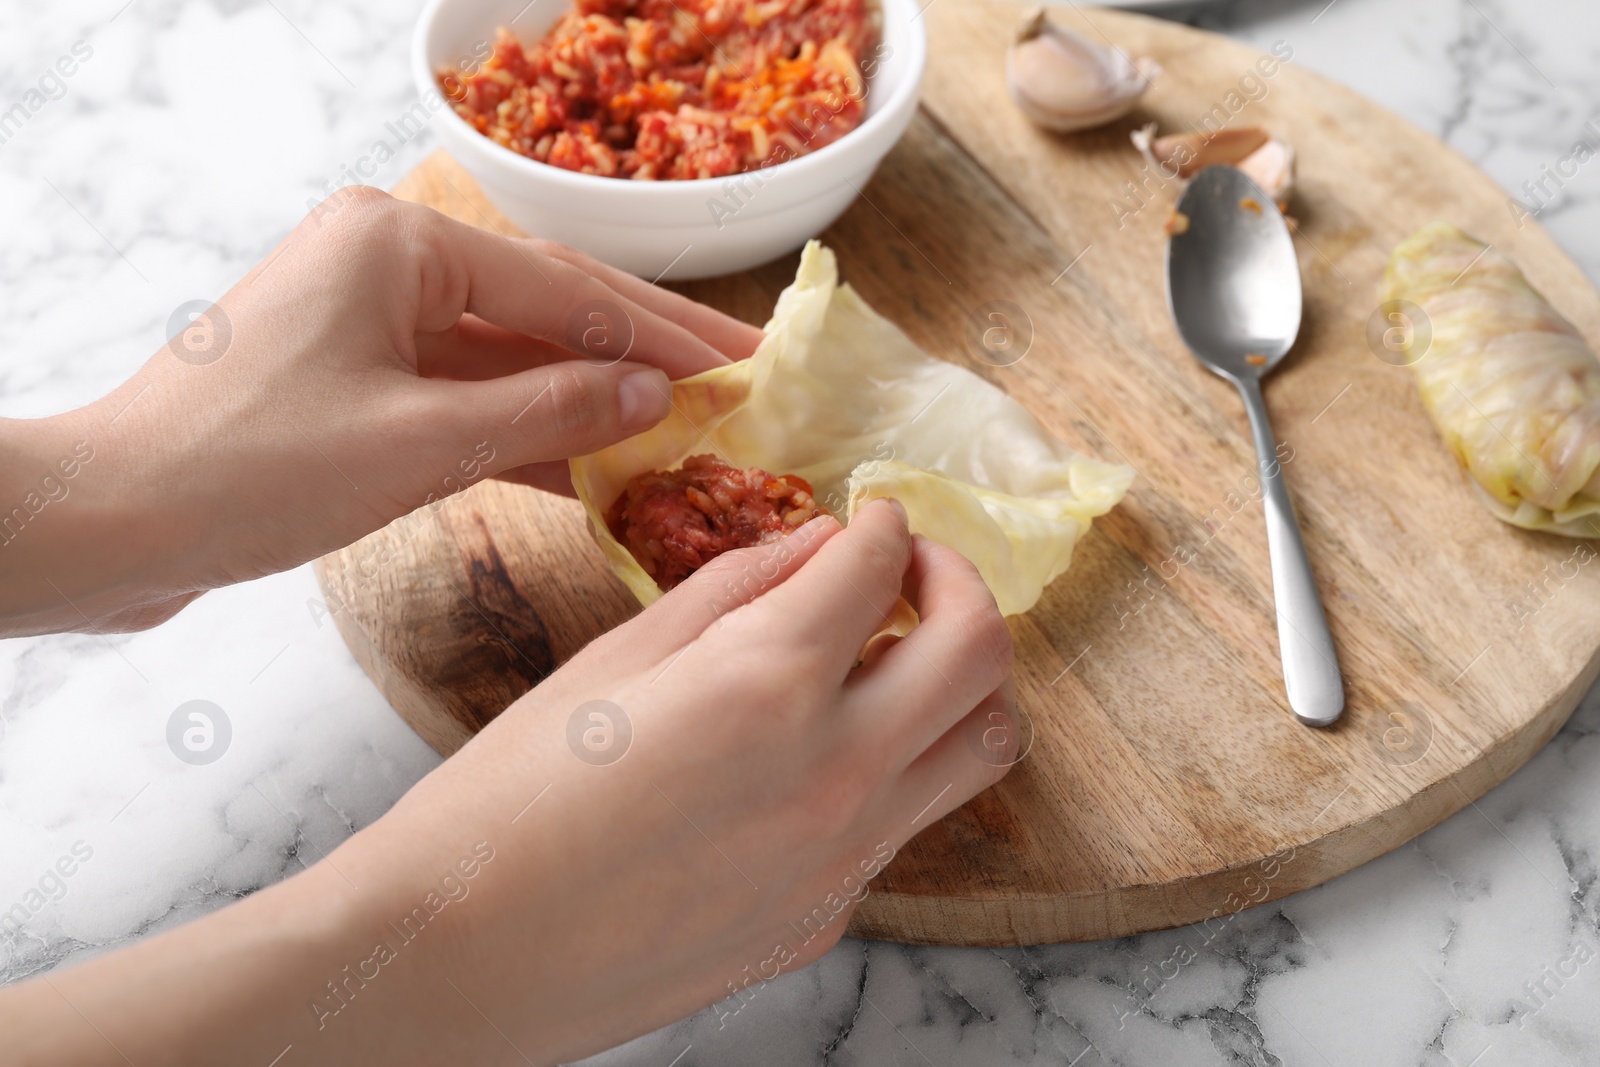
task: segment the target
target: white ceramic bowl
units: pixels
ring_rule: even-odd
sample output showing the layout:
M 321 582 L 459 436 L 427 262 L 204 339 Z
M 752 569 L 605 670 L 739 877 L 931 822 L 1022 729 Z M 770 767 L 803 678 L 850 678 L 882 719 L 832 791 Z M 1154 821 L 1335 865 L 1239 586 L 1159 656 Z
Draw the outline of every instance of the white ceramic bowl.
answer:
M 784 255 L 822 231 L 845 210 L 904 131 L 915 111 L 926 55 L 926 35 L 915 0 L 883 0 L 883 47 L 867 87 L 866 116 L 861 125 L 830 145 L 794 160 L 733 178 L 681 181 L 640 181 L 587 175 L 538 162 L 501 147 L 473 129 L 447 106 L 438 107 L 431 120 L 446 149 L 474 177 L 492 202 L 524 232 L 566 243 L 622 269 L 647 278 L 691 279 L 740 271 Z M 434 72 L 486 53 L 497 27 L 516 19 L 514 30 L 525 43 L 541 38 L 568 7 L 566 0 L 429 0 L 414 33 L 412 68 L 424 101 L 441 102 Z

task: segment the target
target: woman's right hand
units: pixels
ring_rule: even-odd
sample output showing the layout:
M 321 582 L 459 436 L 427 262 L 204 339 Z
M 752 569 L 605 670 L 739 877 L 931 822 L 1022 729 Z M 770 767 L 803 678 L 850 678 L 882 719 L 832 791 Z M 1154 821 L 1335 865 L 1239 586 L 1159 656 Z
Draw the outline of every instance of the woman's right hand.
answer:
M 296 1063 L 558 1063 L 610 1047 L 724 999 L 733 1013 L 768 979 L 816 960 L 840 938 L 866 883 L 903 843 L 1003 776 L 1006 763 L 972 738 L 1013 735 L 1010 632 L 976 570 L 955 552 L 909 534 L 898 505 L 872 502 L 843 531 L 832 518 L 816 519 L 783 542 L 722 555 L 631 621 L 593 642 L 324 862 L 223 912 L 50 980 L 135 1062 L 171 1056 L 173 1041 L 207 1040 L 194 1061 L 267 1062 L 289 1043 Z M 860 666 L 857 657 L 903 595 L 922 620 L 905 638 L 877 638 Z M 153 998 L 164 1025 L 152 1026 L 139 998 Z M 235 960 L 233 967 L 198 967 L 194 960 Z
M 632 621 L 599 639 L 505 713 L 389 816 L 407 837 L 423 825 L 445 851 L 482 838 L 501 856 L 460 914 L 468 932 L 448 977 L 536 1061 L 574 1058 L 621 1042 L 813 961 L 838 941 L 867 882 L 907 840 L 1000 778 L 1004 770 L 971 746 L 994 712 L 1010 717 L 1011 637 L 988 589 L 969 562 L 947 548 L 909 535 L 899 506 L 878 502 L 862 510 L 845 531 L 831 518 L 817 519 L 783 542 L 723 555 Z M 906 638 L 879 638 L 862 666 L 855 660 L 904 594 L 922 621 Z M 621 736 L 579 710 L 593 700 L 600 715 L 632 726 L 626 754 L 606 766 L 584 762 L 615 757 Z M 507 822 L 549 782 L 549 791 L 512 826 Z M 581 730 L 593 728 L 602 752 L 584 750 Z

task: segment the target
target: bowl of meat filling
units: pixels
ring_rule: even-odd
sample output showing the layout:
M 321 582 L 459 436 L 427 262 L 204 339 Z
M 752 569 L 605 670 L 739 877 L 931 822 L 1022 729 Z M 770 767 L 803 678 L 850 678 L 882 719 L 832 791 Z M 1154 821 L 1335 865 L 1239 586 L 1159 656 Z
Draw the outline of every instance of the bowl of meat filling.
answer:
M 914 115 L 926 51 L 925 32 L 914 0 L 429 0 L 416 30 L 411 58 L 423 104 L 445 147 L 511 221 L 531 235 L 561 241 L 644 278 L 688 279 L 744 270 L 792 251 L 830 225 L 854 200 Z

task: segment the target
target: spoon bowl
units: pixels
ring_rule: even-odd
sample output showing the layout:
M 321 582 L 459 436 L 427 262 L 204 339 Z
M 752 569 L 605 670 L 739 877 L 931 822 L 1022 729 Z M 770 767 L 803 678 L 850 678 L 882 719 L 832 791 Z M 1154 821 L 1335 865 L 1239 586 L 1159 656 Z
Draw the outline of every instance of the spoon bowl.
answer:
M 1302 315 L 1301 281 L 1292 237 L 1273 201 L 1247 176 L 1232 166 L 1210 166 L 1199 172 L 1185 191 L 1176 209 L 1189 219 L 1187 229 L 1169 242 L 1167 260 L 1169 305 L 1181 336 L 1200 361 L 1224 378 L 1261 377 L 1281 361 L 1297 338 Z

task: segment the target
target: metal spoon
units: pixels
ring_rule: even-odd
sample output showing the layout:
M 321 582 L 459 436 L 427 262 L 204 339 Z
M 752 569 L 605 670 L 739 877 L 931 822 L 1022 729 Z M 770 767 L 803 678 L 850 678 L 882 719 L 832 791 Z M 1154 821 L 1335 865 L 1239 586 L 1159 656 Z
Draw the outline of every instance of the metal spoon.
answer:
M 1301 281 L 1291 235 L 1275 203 L 1238 169 L 1214 165 L 1197 173 L 1176 206 L 1187 219 L 1187 229 L 1171 238 L 1167 252 L 1168 303 L 1182 339 L 1205 366 L 1235 384 L 1244 402 L 1255 442 L 1262 485 L 1283 672 L 1289 703 L 1299 721 L 1310 726 L 1329 726 L 1339 718 L 1345 705 L 1342 678 L 1318 591 L 1283 478 L 1259 380 L 1283 359 L 1296 339 L 1302 315 Z

